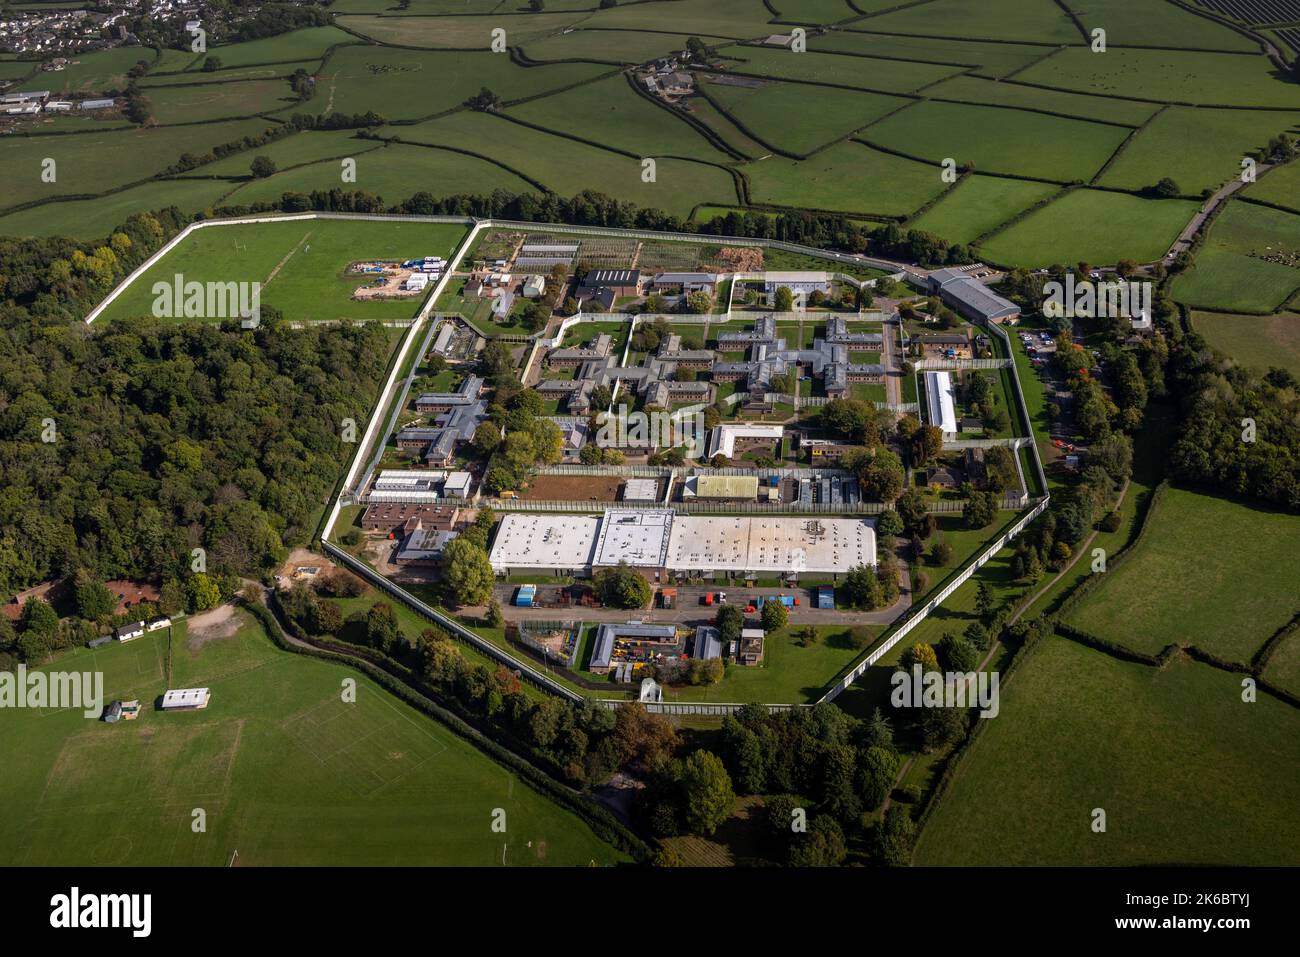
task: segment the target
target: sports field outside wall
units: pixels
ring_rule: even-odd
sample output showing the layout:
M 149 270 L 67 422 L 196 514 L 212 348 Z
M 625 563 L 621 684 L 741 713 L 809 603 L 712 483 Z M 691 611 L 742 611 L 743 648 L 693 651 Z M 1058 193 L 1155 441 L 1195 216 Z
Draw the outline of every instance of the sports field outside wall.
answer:
M 139 720 L 109 724 L 87 720 L 77 711 L 13 711 L 0 728 L 10 772 L 0 777 L 0 796 L 7 810 L 0 824 L 0 858 L 25 865 L 333 865 L 344 864 L 517 866 L 610 864 L 625 859 L 570 812 L 564 811 L 448 729 L 400 702 L 352 669 L 277 650 L 247 613 L 226 608 L 234 617 L 218 635 L 196 644 L 185 623 L 177 623 L 171 637 L 174 681 L 212 689 L 211 703 L 204 711 L 163 713 L 154 706 L 167 684 L 162 669 L 169 642 L 165 632 L 60 658 L 60 669 L 104 668 L 106 697 L 136 697 L 142 702 Z M 356 680 L 356 703 L 341 700 L 345 678 Z M 506 833 L 491 831 L 496 808 L 505 810 Z M 205 831 L 191 829 L 196 807 L 205 812 Z

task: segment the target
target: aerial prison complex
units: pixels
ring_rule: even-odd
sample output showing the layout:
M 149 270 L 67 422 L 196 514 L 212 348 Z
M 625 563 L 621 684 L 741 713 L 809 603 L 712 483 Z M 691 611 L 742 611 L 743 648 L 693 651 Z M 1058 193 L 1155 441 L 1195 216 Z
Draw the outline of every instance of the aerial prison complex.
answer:
M 603 514 L 513 513 L 503 516 L 488 558 L 499 576 L 519 573 L 582 576 L 625 563 L 647 577 L 655 579 L 672 574 L 690 577 L 797 578 L 801 571 L 835 579 L 856 567 L 876 565 L 875 529 L 870 519 L 778 516 L 700 516 L 675 514 L 671 509 L 607 509 Z

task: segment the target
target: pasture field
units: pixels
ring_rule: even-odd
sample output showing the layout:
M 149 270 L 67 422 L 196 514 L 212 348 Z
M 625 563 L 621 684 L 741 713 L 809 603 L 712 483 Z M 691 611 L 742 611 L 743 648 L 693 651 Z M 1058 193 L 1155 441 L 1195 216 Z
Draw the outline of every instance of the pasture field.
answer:
M 1282 643 L 1272 655 L 1264 675 L 1267 680 L 1295 694 L 1300 695 L 1300 631 L 1293 630 L 1282 639 Z
M 760 46 L 733 46 L 721 52 L 728 58 L 726 69 L 730 72 L 753 76 L 849 86 L 877 92 L 904 93 L 935 83 L 959 72 L 958 67 L 825 53 L 810 51 L 795 55 L 789 49 Z
M 1070 47 L 1016 75 L 1016 81 L 1088 93 L 1127 96 L 1181 104 L 1293 108 L 1300 107 L 1300 85 L 1279 82 L 1268 59 L 1254 55 L 1166 50 L 1109 48 L 1105 54 L 1095 54 L 1087 47 Z
M 579 22 L 583 15 L 574 13 L 539 14 L 511 15 L 508 20 L 498 16 L 469 15 L 441 18 L 338 15 L 335 20 L 338 25 L 380 43 L 431 49 L 472 50 L 490 51 L 493 29 L 505 28 L 510 45 L 526 45 L 531 41 L 558 34 L 564 29 Z
M 758 159 L 771 155 L 770 147 L 759 142 L 740 128 L 710 102 L 701 96 L 696 98 L 691 105 L 691 117 L 703 124 L 735 151 L 748 159 Z
M 801 161 L 772 157 L 744 168 L 751 182 L 751 197 L 755 202 L 848 212 L 869 212 L 886 215 L 905 216 L 915 211 L 941 192 L 944 187 L 936 167 L 878 151 L 857 142 L 841 143 Z
M 1294 161 L 1272 169 L 1260 176 L 1256 183 L 1246 188 L 1243 195 L 1266 202 L 1276 204 L 1300 211 L 1300 162 Z
M 49 236 L 66 236 L 86 241 L 102 240 L 134 213 L 161 209 L 174 205 L 185 210 L 202 211 L 218 203 L 235 185 L 226 180 L 200 180 L 171 179 L 153 181 L 96 198 L 46 203 L 0 216 L 0 235 Z
M 714 82 L 704 85 L 706 95 L 737 121 L 741 127 L 762 141 L 789 153 L 805 156 L 868 125 L 888 113 L 906 105 L 907 101 L 899 97 L 827 87 L 813 88 L 803 84 L 768 82 L 756 87 L 745 87 Z M 808 96 L 815 94 L 817 109 L 808 109 Z
M 1027 208 L 1059 191 L 1059 187 L 1049 184 L 973 174 L 966 176 L 935 205 L 909 224 L 913 228 L 933 233 L 955 243 L 969 243 L 1000 225 Z
M 320 60 L 333 45 L 358 43 L 358 39 L 333 26 L 305 28 L 271 37 L 234 44 L 208 47 L 208 56 L 219 58 L 223 69 L 259 64 L 280 63 L 310 59 Z M 196 58 L 188 67 L 193 70 L 200 70 L 204 58 Z
M 36 77 L 40 82 L 37 88 L 50 90 L 52 94 L 63 95 L 91 94 L 124 89 L 128 82 L 127 72 L 141 60 L 151 65 L 155 62 L 156 50 L 147 47 L 125 46 L 111 49 L 76 55 L 72 57 L 75 61 L 59 71 L 41 73 Z
M 0 785 L 7 812 L 0 826 L 0 858 L 27 865 L 202 866 L 348 864 L 517 866 L 611 864 L 624 859 L 574 815 L 559 808 L 467 742 L 399 701 L 353 669 L 277 650 L 250 616 L 240 610 L 199 642 L 179 624 L 172 638 L 173 681 L 211 688 L 210 707 L 198 712 L 162 713 L 154 702 L 168 686 L 159 659 L 166 650 L 164 633 L 58 659 L 60 671 L 104 666 L 107 698 L 138 697 L 143 707 L 137 721 L 108 724 L 87 720 L 77 711 L 10 711 L 0 726 L 9 768 Z M 491 813 L 494 807 L 506 808 L 507 834 L 491 833 Z M 340 701 L 341 682 L 349 677 L 357 682 L 355 704 Z M 190 827 L 194 808 L 204 809 L 207 830 L 196 834 Z
M 355 130 L 332 131 L 301 131 L 257 148 L 232 154 L 192 171 L 190 175 L 230 177 L 250 177 L 250 164 L 256 157 L 264 156 L 274 161 L 281 172 L 293 166 L 346 156 L 356 156 L 381 147 L 380 143 L 358 137 Z
M 369 46 L 351 46 L 338 49 L 319 73 L 317 94 L 308 104 L 286 112 L 340 113 L 351 114 L 375 110 L 390 120 L 424 119 L 457 107 L 486 86 L 507 101 L 538 95 L 592 79 L 609 70 L 598 65 L 566 63 L 525 68 L 513 63 L 509 57 L 485 52 L 408 50 Z
M 1240 677 L 1182 658 L 1161 669 L 1121 661 L 1056 636 L 1036 647 L 1001 689 L 1001 710 L 972 745 L 918 839 L 913 861 L 920 865 L 1159 865 L 1289 864 L 1300 854 L 1300 833 L 1287 824 L 1300 812 L 1300 784 L 1292 771 L 1300 760 L 1300 712 L 1264 694 L 1251 706 L 1241 704 Z M 1093 808 L 1106 810 L 1107 832 L 1094 834 L 1091 825 Z
M 809 49 L 863 56 L 873 56 L 968 68 L 978 76 L 1000 77 L 1013 72 L 1052 52 L 1054 47 L 1020 43 L 989 42 L 914 36 L 900 36 L 862 32 L 852 29 L 843 29 L 809 38 Z M 861 30 L 870 29 L 871 19 L 856 24 Z
M 1147 526 L 1135 552 L 1070 609 L 1065 619 L 1069 625 L 1145 653 L 1155 654 L 1171 643 L 1193 645 L 1231 661 L 1248 663 L 1265 641 L 1300 609 L 1294 586 L 1294 552 L 1300 540 L 1300 518 L 1172 487 L 1166 490 L 1147 519 Z
M 680 51 L 684 42 L 679 34 L 604 29 L 587 30 L 580 27 L 559 35 L 546 36 L 529 40 L 522 48 L 526 58 L 536 61 L 576 59 L 613 64 L 639 64 L 654 58 Z M 723 38 L 705 36 L 700 38 L 711 47 L 735 42 Z
M 715 163 L 727 163 L 733 158 L 717 148 L 692 126 L 673 115 L 672 111 L 649 101 L 631 89 L 625 76 L 616 75 L 556 94 L 532 99 L 508 109 L 509 115 L 547 130 L 562 131 L 583 139 L 643 156 L 673 156 Z M 573 124 L 574 117 L 581 117 L 581 123 Z
M 860 16 L 859 10 L 851 8 L 847 0 L 777 0 L 770 5 L 778 11 L 776 22 L 818 24 L 833 23 Z M 869 10 L 870 4 L 862 4 L 858 9 Z
M 735 39 L 752 39 L 780 32 L 771 25 L 772 15 L 762 0 L 675 0 L 671 3 L 622 4 L 584 16 L 581 20 L 583 26 L 619 29 L 661 30 L 670 25 L 672 30 L 685 36 L 706 34 Z
M 117 187 L 149 178 L 175 163 L 184 152 L 201 154 L 218 145 L 249 135 L 259 135 L 268 125 L 266 120 L 242 120 L 171 128 L 163 127 L 139 128 L 51 137 L 7 137 L 0 140 L 0 167 L 17 173 L 7 182 L 3 202 L 6 207 L 50 197 L 85 194 L 95 195 Z M 45 158 L 56 160 L 57 181 L 52 183 L 43 182 L 40 173 Z
M 1076 44 L 1082 41 L 1080 32 L 1059 5 L 1049 0 L 985 0 L 977 5 L 958 0 L 936 0 L 932 3 L 905 7 L 857 22 L 854 28 L 879 32 L 1004 41 L 1016 41 L 1051 44 Z
M 500 167 L 485 160 L 445 150 L 406 145 L 392 145 L 356 153 L 356 181 L 346 187 L 362 189 L 379 196 L 387 203 L 399 202 L 410 197 L 426 183 L 436 183 L 439 195 L 484 195 L 500 188 L 512 193 L 537 192 L 530 184 Z M 277 173 L 268 178 L 253 180 L 237 187 L 225 200 L 230 204 L 247 204 L 278 201 L 285 191 L 307 192 L 341 187 L 341 162 L 335 159 L 325 160 Z
M 1264 316 L 1194 311 L 1190 315 L 1193 328 L 1212 345 L 1242 364 L 1263 370 L 1273 367 L 1285 368 L 1300 377 L 1300 314 L 1293 312 Z
M 161 87 L 183 85 L 223 83 L 240 80 L 261 80 L 290 77 L 300 68 L 313 75 L 320 64 L 318 58 L 281 63 L 254 65 L 205 72 L 195 71 L 187 73 L 151 73 L 140 79 L 139 85 L 146 90 Z
M 995 261 L 1031 267 L 1083 261 L 1100 264 L 1110 264 L 1127 257 L 1143 263 L 1160 259 L 1198 208 L 1197 203 L 1181 200 L 1148 200 L 1125 194 L 1083 189 L 1075 189 L 980 243 L 980 254 Z
M 1254 52 L 1259 48 L 1249 39 L 1222 25 L 1161 0 L 1068 0 L 1064 5 L 1073 11 L 1088 31 L 1100 27 L 1105 29 L 1108 47 L 1155 45 L 1201 50 Z
M 967 74 L 954 77 L 926 90 L 927 97 L 937 100 L 953 100 L 979 105 L 1015 107 L 1045 111 L 1084 120 L 1106 121 L 1135 127 L 1143 124 L 1159 110 L 1158 104 L 1079 94 L 1011 83 L 995 82 L 989 79 Z
M 1170 107 L 1153 118 L 1130 142 L 1098 181 L 1098 185 L 1129 189 L 1140 189 L 1151 186 L 1167 175 L 1175 181 L 1183 193 L 1193 195 L 1207 189 L 1214 189 L 1241 173 L 1241 158 L 1263 149 L 1271 138 L 1286 132 L 1296 135 L 1300 130 L 1300 113 Z M 1187 144 L 1197 144 L 1193 150 Z
M 181 273 L 186 280 L 262 282 L 261 303 L 279 308 L 287 321 L 405 319 L 414 315 L 423 297 L 361 302 L 351 299 L 352 291 L 366 283 L 363 276 L 343 273 L 349 262 L 370 258 L 409 258 L 428 255 L 449 256 L 466 231 L 463 226 L 446 224 L 309 220 L 216 227 L 197 231 L 146 272 L 106 310 L 102 319 L 150 313 L 154 299 L 152 285 Z
M 972 165 L 978 170 L 1042 178 L 1064 183 L 1092 178 L 1129 134 L 1129 129 L 1011 109 L 923 101 L 898 112 L 871 127 L 861 138 L 882 147 L 925 158 L 937 164 L 950 157 L 961 166 Z
M 737 194 L 732 176 L 723 169 L 686 160 L 662 159 L 657 162 L 656 182 L 643 183 L 641 160 L 535 130 L 496 116 L 475 112 L 461 112 L 416 125 L 385 128 L 383 132 L 409 142 L 456 146 L 491 156 L 512 170 L 520 171 L 559 194 L 569 196 L 591 188 L 639 205 L 655 207 L 686 217 L 697 201 L 730 203 Z
M 268 113 L 299 102 L 284 79 L 264 79 L 228 83 L 154 87 L 149 89 L 146 95 L 155 119 L 162 124 L 199 123 L 231 117 L 242 117 Z
M 1270 313 L 1279 309 L 1300 286 L 1300 269 L 1294 264 L 1300 261 L 1300 215 L 1238 201 L 1230 202 L 1210 227 L 1210 231 L 1191 268 L 1173 281 L 1172 292 L 1173 298 L 1190 306 L 1240 312 Z M 1271 261 L 1261 257 L 1290 258 L 1285 261 Z

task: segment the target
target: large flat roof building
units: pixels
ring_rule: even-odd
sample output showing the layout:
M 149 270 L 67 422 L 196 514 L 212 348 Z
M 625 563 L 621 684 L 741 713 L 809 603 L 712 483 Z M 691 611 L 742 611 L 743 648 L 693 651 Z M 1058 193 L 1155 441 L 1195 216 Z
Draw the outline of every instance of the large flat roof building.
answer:
M 929 424 L 938 427 L 947 439 L 955 438 L 958 432 L 953 389 L 948 371 L 926 372 L 926 393 Z

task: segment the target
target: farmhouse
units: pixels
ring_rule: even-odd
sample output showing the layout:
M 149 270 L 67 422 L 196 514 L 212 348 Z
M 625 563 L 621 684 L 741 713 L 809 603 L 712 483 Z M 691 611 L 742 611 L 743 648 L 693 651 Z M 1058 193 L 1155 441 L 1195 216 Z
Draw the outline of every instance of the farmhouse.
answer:
M 161 704 L 161 709 L 170 711 L 179 710 L 199 710 L 207 707 L 210 700 L 210 690 L 206 688 L 195 688 L 193 689 L 183 689 L 169 690 L 164 693 Z

